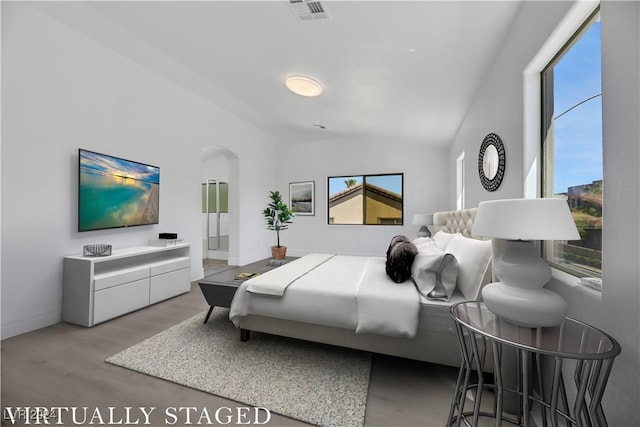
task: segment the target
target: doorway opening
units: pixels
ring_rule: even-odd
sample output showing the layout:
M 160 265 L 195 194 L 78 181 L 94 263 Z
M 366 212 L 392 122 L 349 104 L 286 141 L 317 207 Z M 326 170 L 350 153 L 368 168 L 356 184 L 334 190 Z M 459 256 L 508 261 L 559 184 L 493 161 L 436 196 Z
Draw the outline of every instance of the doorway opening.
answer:
M 228 259 L 229 241 L 229 185 L 226 180 L 218 179 L 208 179 L 206 183 L 203 183 L 203 210 L 206 215 L 206 238 L 208 258 L 219 259 Z
M 228 263 L 229 259 L 237 259 L 238 243 L 237 199 L 238 165 L 238 160 L 236 155 L 226 148 L 218 146 L 212 146 L 202 148 L 201 192 L 202 196 L 201 206 L 202 224 L 202 254 L 205 276 L 229 268 Z

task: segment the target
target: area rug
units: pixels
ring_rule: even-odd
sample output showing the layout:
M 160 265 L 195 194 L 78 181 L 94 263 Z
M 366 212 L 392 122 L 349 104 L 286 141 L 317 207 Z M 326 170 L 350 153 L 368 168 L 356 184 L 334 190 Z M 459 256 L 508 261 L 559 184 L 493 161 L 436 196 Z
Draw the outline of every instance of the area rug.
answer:
M 334 427 L 361 427 L 364 423 L 367 394 L 372 357 L 369 353 L 253 332 L 249 342 L 239 342 L 239 332 L 228 319 L 228 309 L 216 308 L 207 324 L 203 324 L 204 312 L 154 336 L 107 359 L 109 363 L 249 405 L 266 408 L 273 412 L 319 426 Z

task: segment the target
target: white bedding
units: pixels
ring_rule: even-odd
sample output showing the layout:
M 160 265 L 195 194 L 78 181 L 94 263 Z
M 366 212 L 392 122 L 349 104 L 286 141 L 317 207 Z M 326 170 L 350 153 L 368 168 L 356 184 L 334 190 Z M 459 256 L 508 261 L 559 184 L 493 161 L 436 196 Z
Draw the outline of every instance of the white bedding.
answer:
M 232 305 L 230 316 L 237 326 L 249 330 L 313 341 L 451 366 L 459 368 L 461 360 L 454 322 L 450 314 L 450 307 L 454 304 L 474 297 L 464 296 L 457 285 L 448 301 L 435 300 L 420 296 L 418 323 L 418 331 L 413 339 L 380 335 L 375 333 L 356 333 L 358 315 L 354 292 L 358 289 L 354 281 L 365 274 L 361 271 L 347 271 L 344 276 L 334 275 L 325 280 L 324 287 L 335 290 L 336 295 L 325 295 L 304 287 L 288 286 L 282 297 L 248 294 L 241 286 Z M 477 209 L 470 209 L 462 211 L 434 213 L 435 230 L 443 230 L 447 233 L 435 233 L 433 239 L 441 250 L 447 251 L 450 242 L 460 233 L 469 236 Z M 467 251 L 451 252 L 459 262 L 459 269 L 478 264 L 476 244 Z M 474 292 L 479 293 L 481 286 L 491 281 L 491 267 L 483 264 L 482 272 L 470 272 L 471 275 L 484 272 L 483 278 L 478 277 L 478 287 Z M 362 267 L 363 257 L 343 257 L 354 265 Z M 381 277 L 385 277 L 384 263 L 380 261 Z M 421 283 L 425 295 L 429 292 L 427 283 Z M 375 304 L 371 304 L 373 314 L 380 311 Z M 486 372 L 491 372 L 492 364 L 485 366 Z M 490 249 L 492 244 L 487 240 Z
M 299 258 L 287 264 L 287 268 L 277 268 L 248 281 L 247 291 L 252 293 L 276 296 L 283 296 L 289 285 L 290 285 L 320 265 L 335 256 L 331 254 L 310 254 L 304 257 Z
M 307 273 L 299 274 L 300 263 L 292 268 L 296 273 L 287 272 L 287 264 L 243 283 L 236 293 L 230 308 L 230 318 L 238 327 L 243 316 L 258 315 L 353 330 L 359 333 L 374 333 L 392 336 L 413 337 L 417 331 L 420 306 L 420 297 L 411 281 L 398 285 L 387 277 L 385 271 L 385 258 L 333 255 L 319 262 L 320 256 L 307 256 L 299 259 L 312 258 L 312 262 L 303 264 L 315 265 Z M 281 284 L 268 284 L 271 279 L 281 279 Z M 292 275 L 298 277 L 291 282 Z M 254 292 L 248 292 L 249 288 L 254 288 Z M 281 297 L 279 291 L 284 288 Z
M 400 283 L 396 283 L 389 279 L 385 272 L 385 258 L 369 258 L 369 264 L 357 293 L 357 306 L 358 322 L 356 328 L 356 333 L 372 333 L 391 336 L 398 336 L 410 338 L 414 337 L 417 331 L 420 306 L 420 296 L 411 280 Z

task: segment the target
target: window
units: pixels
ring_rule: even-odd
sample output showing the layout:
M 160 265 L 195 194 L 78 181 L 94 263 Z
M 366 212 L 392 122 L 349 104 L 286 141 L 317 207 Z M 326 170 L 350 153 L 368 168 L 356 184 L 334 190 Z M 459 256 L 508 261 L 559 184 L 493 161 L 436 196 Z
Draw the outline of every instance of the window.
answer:
M 465 176 L 464 172 L 465 164 L 465 155 L 464 150 L 457 159 L 456 164 L 456 202 L 457 210 L 465 209 Z
M 365 175 L 328 177 L 328 224 L 403 225 L 403 174 L 384 174 L 382 175 Z
M 579 241 L 559 241 L 545 242 L 543 249 L 544 256 L 552 265 L 578 276 L 601 277 L 602 245 L 603 184 L 602 125 L 601 44 L 599 10 L 598 9 L 542 72 L 542 148 L 543 158 L 542 197 L 560 197 L 567 200 L 581 237 Z

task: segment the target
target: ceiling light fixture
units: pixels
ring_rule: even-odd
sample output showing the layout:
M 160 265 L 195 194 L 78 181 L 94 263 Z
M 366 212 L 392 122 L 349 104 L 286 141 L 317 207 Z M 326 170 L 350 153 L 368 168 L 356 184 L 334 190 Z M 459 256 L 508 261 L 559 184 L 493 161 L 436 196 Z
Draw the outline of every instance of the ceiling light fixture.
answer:
M 323 90 L 321 85 L 316 81 L 308 77 L 298 75 L 294 75 L 287 78 L 285 82 L 287 88 L 293 92 L 299 95 L 309 97 L 313 97 L 317 96 L 321 94 Z

